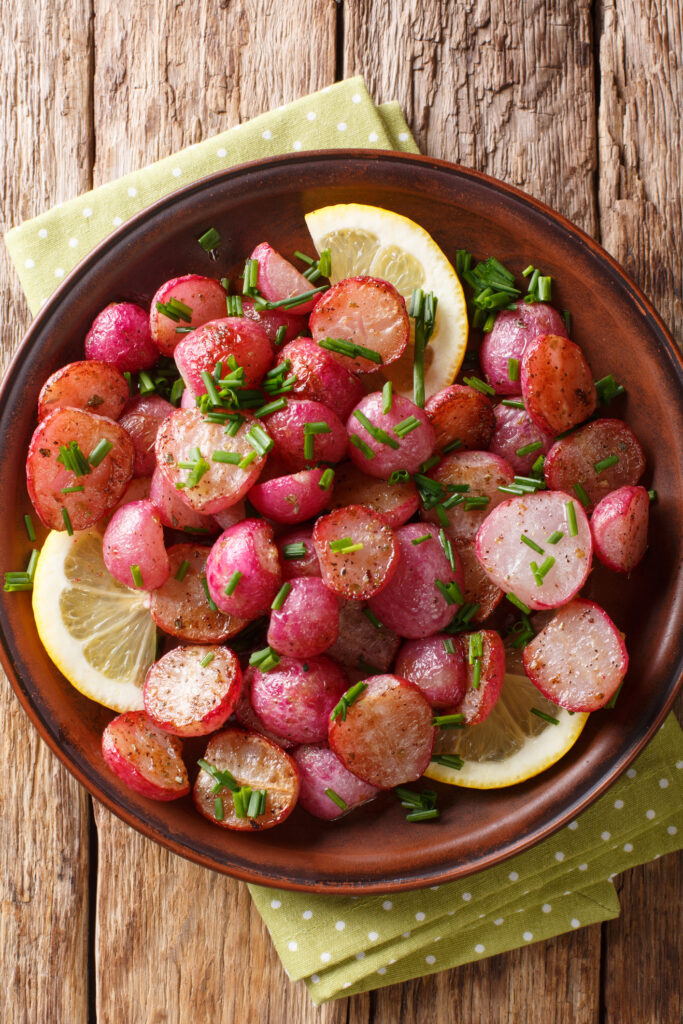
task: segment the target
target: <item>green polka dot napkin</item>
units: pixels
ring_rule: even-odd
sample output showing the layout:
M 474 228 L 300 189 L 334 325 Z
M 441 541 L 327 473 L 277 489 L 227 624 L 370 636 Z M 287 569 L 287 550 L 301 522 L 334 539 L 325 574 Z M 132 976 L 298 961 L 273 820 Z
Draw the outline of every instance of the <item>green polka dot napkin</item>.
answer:
M 616 873 L 680 848 L 683 823 L 681 808 L 683 733 L 671 715 L 637 762 L 597 803 L 551 838 L 510 861 L 456 883 L 391 896 L 341 897 L 293 893 L 255 886 L 249 888 L 291 979 L 304 979 L 315 1003 L 442 970 L 619 915 L 619 903 L 611 881 Z M 179 153 L 69 201 L 10 231 L 5 240 L 34 314 L 69 271 L 106 235 L 147 205 L 175 189 L 219 169 L 260 157 L 292 151 L 350 146 L 418 151 L 396 103 L 375 106 L 360 77 L 336 84 L 188 148 Z M 419 826 L 429 842 L 429 824 Z

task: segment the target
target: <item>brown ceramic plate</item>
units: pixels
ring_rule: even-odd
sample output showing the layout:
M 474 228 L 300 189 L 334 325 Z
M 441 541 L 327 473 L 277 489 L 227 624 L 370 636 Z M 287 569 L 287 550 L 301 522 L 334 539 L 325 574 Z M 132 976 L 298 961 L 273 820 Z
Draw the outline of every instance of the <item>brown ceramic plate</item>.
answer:
M 35 422 L 36 398 L 46 376 L 65 362 L 82 357 L 83 338 L 94 315 L 113 298 L 148 302 L 161 281 L 181 273 L 234 274 L 256 243 L 265 239 L 284 252 L 311 248 L 302 214 L 321 205 L 352 201 L 378 205 L 408 215 L 429 230 L 451 259 L 461 246 L 482 257 L 493 253 L 518 274 L 531 261 L 553 277 L 555 305 L 572 311 L 572 335 L 586 351 L 596 378 L 613 371 L 629 393 L 614 413 L 625 417 L 642 441 L 650 467 L 647 484 L 657 489 L 647 556 L 629 584 L 597 568 L 590 589 L 627 635 L 631 667 L 615 710 L 594 713 L 571 753 L 543 775 L 510 789 L 482 792 L 440 787 L 441 820 L 420 826 L 408 825 L 398 801 L 390 794 L 336 824 L 323 823 L 298 810 L 277 830 L 248 835 L 215 828 L 196 813 L 189 798 L 170 804 L 155 803 L 129 791 L 106 769 L 100 754 L 100 733 L 112 715 L 71 688 L 49 660 L 38 641 L 28 595 L 5 595 L 1 603 L 2 661 L 18 697 L 43 738 L 87 789 L 130 825 L 174 851 L 207 866 L 247 880 L 291 888 L 340 893 L 399 890 L 447 881 L 483 869 L 538 842 L 575 816 L 609 786 L 650 739 L 671 706 L 682 671 L 680 637 L 683 624 L 683 593 L 676 583 L 683 552 L 680 518 L 683 492 L 683 366 L 669 334 L 646 298 L 596 243 L 546 207 L 513 188 L 476 172 L 425 157 L 380 153 L 334 151 L 275 158 L 220 173 L 174 193 L 124 224 L 75 269 L 36 318 L 4 381 L 1 405 L 0 507 L 5 527 L 0 538 L 0 567 L 13 568 L 26 564 L 29 548 L 21 517 L 30 507 L 24 484 L 24 457 Z M 194 239 L 213 224 L 222 233 L 221 263 L 210 263 Z

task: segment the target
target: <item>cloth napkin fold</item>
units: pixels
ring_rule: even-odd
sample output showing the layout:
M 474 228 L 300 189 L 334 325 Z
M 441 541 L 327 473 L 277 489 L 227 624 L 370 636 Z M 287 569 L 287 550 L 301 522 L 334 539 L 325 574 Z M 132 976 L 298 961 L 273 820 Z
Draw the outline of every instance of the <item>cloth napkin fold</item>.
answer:
M 680 848 L 683 829 L 681 797 L 683 734 L 672 714 L 632 768 L 600 800 L 556 835 L 515 858 L 458 882 L 390 896 L 348 897 L 286 892 L 254 885 L 248 886 L 290 978 L 304 979 L 315 1004 L 436 972 L 619 915 L 619 903 L 612 881 L 616 873 Z M 256 158 L 299 150 L 351 147 L 418 151 L 397 103 L 374 105 L 361 78 L 352 78 L 270 112 L 54 208 L 8 232 L 5 240 L 32 312 L 36 313 L 67 273 L 110 232 L 140 210 L 165 195 L 214 171 Z M 429 843 L 429 824 L 419 826 Z

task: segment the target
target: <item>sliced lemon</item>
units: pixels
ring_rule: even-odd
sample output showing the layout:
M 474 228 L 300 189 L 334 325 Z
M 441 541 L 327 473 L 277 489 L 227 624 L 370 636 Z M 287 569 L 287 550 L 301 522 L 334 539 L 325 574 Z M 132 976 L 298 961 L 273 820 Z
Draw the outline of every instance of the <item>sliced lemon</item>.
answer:
M 460 770 L 433 762 L 424 774 L 431 779 L 467 788 L 488 789 L 507 787 L 533 777 L 557 762 L 576 742 L 588 718 L 588 713 L 571 713 L 544 698 L 525 675 L 506 674 L 500 699 L 489 716 L 483 723 L 464 729 L 441 730 L 435 743 L 434 754 L 457 754 L 465 762 Z M 556 724 L 534 714 L 532 708 L 556 720 Z
M 367 275 L 389 280 L 407 301 L 416 287 L 433 292 L 438 299 L 435 328 L 425 355 L 425 392 L 428 397 L 452 382 L 462 364 L 468 337 L 467 309 L 462 287 L 453 267 L 429 233 L 415 222 L 390 210 L 361 204 L 340 204 L 317 209 L 305 215 L 306 222 L 317 251 L 330 250 L 332 284 L 350 276 Z M 411 331 L 411 341 L 401 359 L 387 367 L 383 373 L 402 394 L 412 398 L 413 339 Z
M 70 683 L 85 696 L 118 712 L 142 709 L 142 687 L 147 670 L 156 657 L 156 626 L 149 612 L 149 595 L 124 587 L 110 575 L 104 564 L 102 553 L 102 536 L 96 529 L 69 535 L 65 532 L 53 531 L 48 536 L 38 558 L 33 589 L 33 611 L 39 636 L 50 658 Z

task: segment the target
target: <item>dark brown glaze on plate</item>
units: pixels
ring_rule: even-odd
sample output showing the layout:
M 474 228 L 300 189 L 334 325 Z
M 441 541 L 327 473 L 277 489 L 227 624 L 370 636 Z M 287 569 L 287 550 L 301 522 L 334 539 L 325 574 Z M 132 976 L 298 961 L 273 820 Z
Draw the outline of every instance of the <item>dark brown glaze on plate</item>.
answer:
M 106 768 L 100 753 L 101 730 L 113 714 L 78 694 L 53 666 L 38 640 L 28 594 L 4 595 L 0 607 L 0 656 L 19 700 L 45 741 L 93 795 L 140 832 L 194 861 L 245 880 L 287 888 L 334 893 L 387 892 L 446 882 L 490 866 L 549 836 L 599 796 L 632 761 L 658 728 L 671 706 L 682 675 L 683 590 L 678 582 L 683 555 L 683 363 L 665 327 L 645 296 L 594 241 L 538 201 L 481 173 L 425 157 L 379 152 L 344 150 L 282 156 L 221 172 L 168 196 L 120 227 L 73 271 L 35 319 L 7 374 L 1 392 L 0 415 L 3 455 L 0 465 L 0 565 L 4 571 L 26 564 L 30 548 L 22 519 L 30 507 L 24 480 L 25 451 L 35 423 L 37 395 L 47 376 L 65 362 L 83 357 L 83 340 L 94 315 L 113 298 L 148 303 L 160 283 L 174 275 L 193 272 L 236 278 L 251 248 L 265 239 L 285 253 L 311 249 L 303 213 L 331 203 L 361 202 L 390 208 L 423 224 L 454 262 L 456 248 L 468 248 L 479 258 L 494 254 L 518 274 L 531 261 L 553 277 L 553 304 L 572 313 L 572 337 L 585 349 L 596 379 L 612 371 L 628 391 L 609 411 L 626 418 L 644 446 L 649 468 L 645 482 L 659 493 L 652 510 L 649 551 L 629 582 L 597 565 L 585 591 L 605 606 L 627 638 L 631 666 L 615 710 L 594 713 L 575 746 L 556 766 L 529 782 L 494 792 L 439 786 L 441 819 L 421 825 L 408 824 L 397 800 L 390 794 L 334 824 L 315 820 L 299 809 L 277 830 L 246 835 L 217 829 L 197 814 L 188 798 L 163 806 L 129 791 Z M 221 232 L 220 261 L 212 264 L 195 239 L 212 225 Z M 203 745 L 186 746 L 190 771 Z

